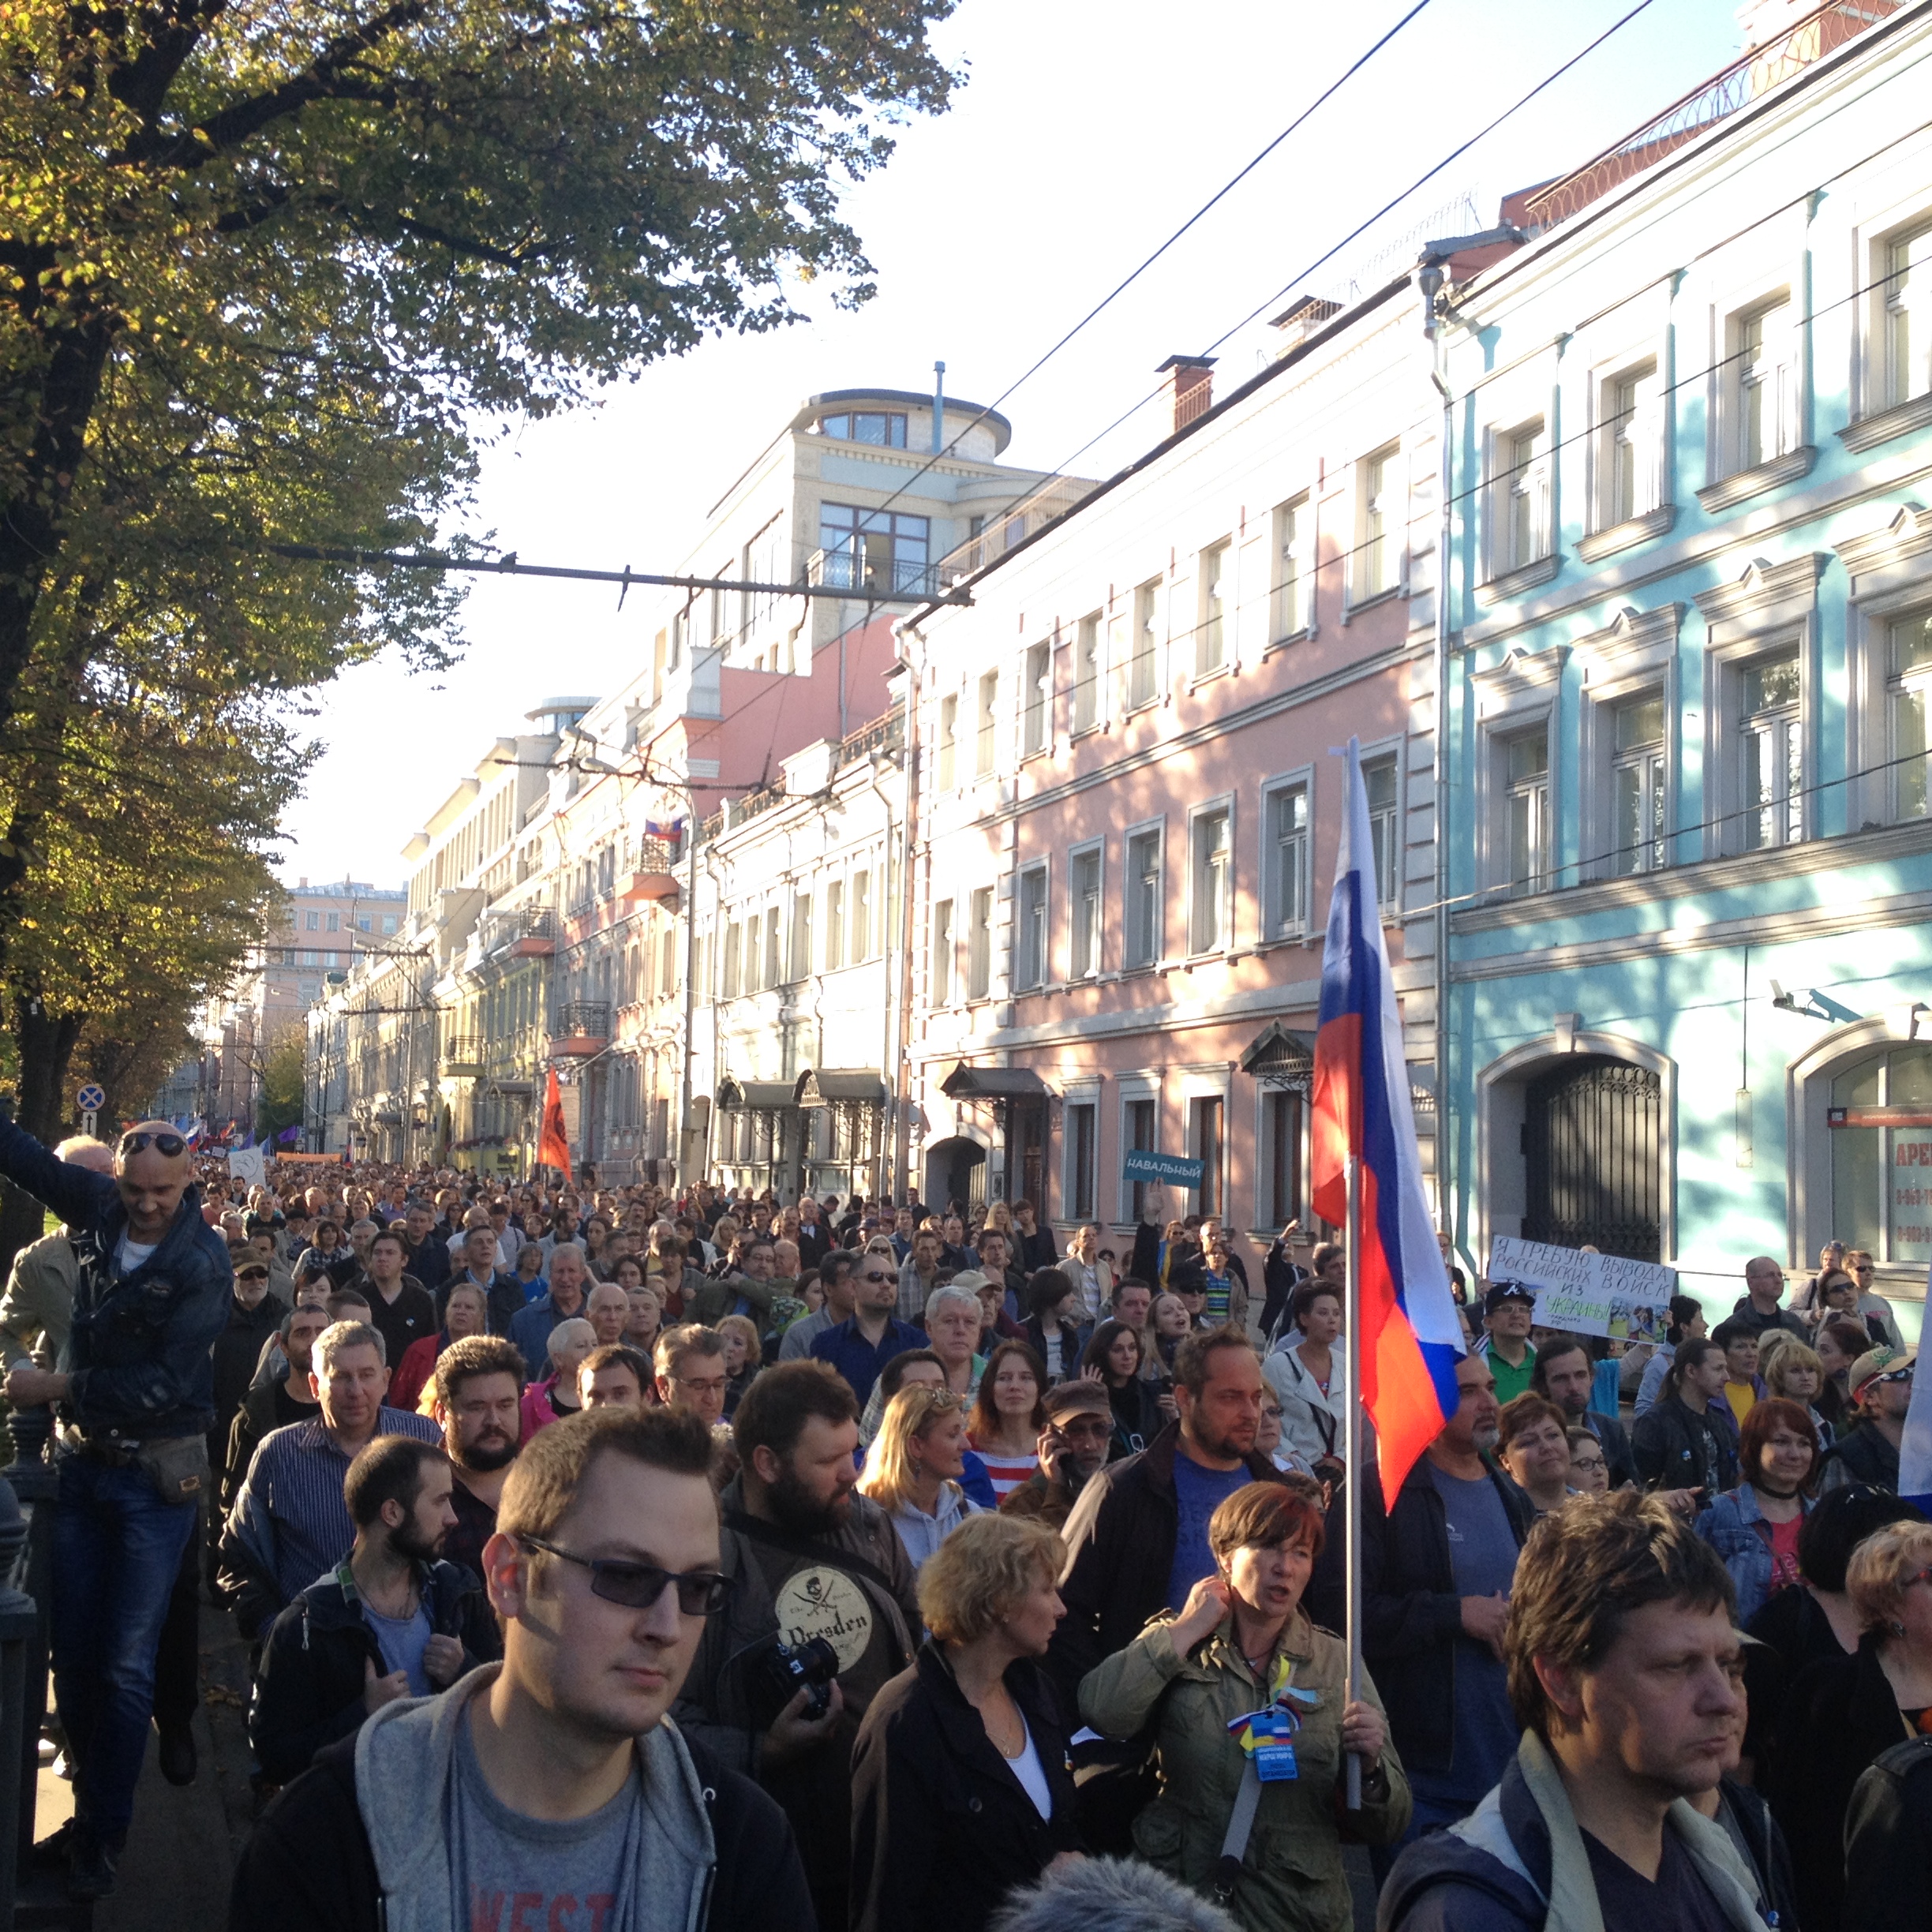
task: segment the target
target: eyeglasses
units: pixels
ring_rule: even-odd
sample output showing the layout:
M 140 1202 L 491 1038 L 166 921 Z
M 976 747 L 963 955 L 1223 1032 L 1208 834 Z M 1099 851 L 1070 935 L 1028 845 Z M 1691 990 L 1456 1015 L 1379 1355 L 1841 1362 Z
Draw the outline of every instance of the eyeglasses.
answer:
M 165 1156 L 170 1158 L 177 1157 L 187 1151 L 187 1143 L 182 1136 L 172 1132 L 131 1131 L 123 1135 L 119 1143 L 119 1151 L 123 1155 L 138 1153 L 152 1146 Z
M 733 1578 L 713 1571 L 672 1572 L 657 1566 L 615 1559 L 589 1559 L 567 1551 L 542 1539 L 526 1536 L 516 1539 L 526 1548 L 537 1549 L 590 1571 L 592 1594 L 627 1608 L 642 1609 L 656 1605 L 667 1586 L 676 1586 L 680 1611 L 687 1616 L 707 1616 L 721 1611 L 731 1596 Z
M 887 1272 L 867 1271 L 859 1278 L 866 1282 L 874 1283 L 884 1283 L 894 1282 L 896 1277 Z
M 1914 1376 L 1915 1365 L 1908 1365 L 1901 1368 L 1882 1372 L 1869 1377 L 1863 1386 L 1911 1381 Z
M 1571 1467 L 1577 1471 L 1591 1472 L 1607 1470 L 1607 1461 L 1600 1457 L 1572 1457 Z
M 674 1376 L 672 1379 L 680 1387 L 700 1394 L 721 1394 L 726 1389 L 728 1379 L 724 1377 L 708 1378 L 699 1380 Z

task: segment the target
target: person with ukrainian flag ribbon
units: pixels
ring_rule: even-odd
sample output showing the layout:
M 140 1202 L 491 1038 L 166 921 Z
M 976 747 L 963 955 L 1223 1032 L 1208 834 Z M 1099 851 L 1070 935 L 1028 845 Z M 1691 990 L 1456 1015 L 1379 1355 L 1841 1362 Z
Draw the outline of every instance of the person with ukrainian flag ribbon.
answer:
M 1324 1536 L 1319 1505 L 1291 1486 L 1259 1482 L 1242 1487 L 1216 1507 L 1208 1527 L 1215 1572 L 1196 1586 L 1180 1612 L 1162 1612 L 1133 1642 L 1096 1667 L 1080 1683 L 1080 1714 L 1098 1732 L 1120 1739 L 1151 1732 L 1159 1762 L 1159 1792 L 1135 1822 L 1133 1837 L 1140 1856 L 1222 1904 L 1245 1932 L 1349 1932 L 1354 1922 L 1339 1828 L 1348 1754 L 1363 1760 L 1362 1807 L 1349 1815 L 1352 1838 L 1372 1846 L 1395 1843 L 1406 1829 L 1412 1807 L 1407 1779 L 1388 1736 L 1380 1698 L 1365 1673 L 1360 1702 L 1347 1700 L 1347 1646 L 1312 1623 L 1300 1601 Z

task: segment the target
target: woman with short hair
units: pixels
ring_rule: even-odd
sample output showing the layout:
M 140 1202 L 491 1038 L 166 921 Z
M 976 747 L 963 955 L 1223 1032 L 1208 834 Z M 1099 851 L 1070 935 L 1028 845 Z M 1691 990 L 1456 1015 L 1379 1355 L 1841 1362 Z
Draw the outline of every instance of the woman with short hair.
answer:
M 1814 1349 L 1788 1331 L 1777 1331 L 1784 1338 L 1767 1361 L 1761 1347 L 1761 1373 L 1769 1395 L 1792 1402 L 1806 1411 L 1818 1441 L 1821 1453 L 1831 1448 L 1835 1436 L 1834 1425 L 1819 1406 L 1827 1385 L 1820 1357 Z
M 1013 1889 L 1032 1884 L 1059 1857 L 1084 1850 L 1076 1822 L 1065 1719 L 1039 1662 L 1065 1611 L 1056 1585 L 1062 1553 L 1058 1537 L 1042 1522 L 985 1513 L 962 1523 L 919 1571 L 919 1610 L 930 1634 L 912 1668 L 888 1682 L 874 1698 L 857 1735 L 852 1760 L 852 1932 L 981 1932 Z
M 763 1365 L 757 1327 L 748 1317 L 738 1313 L 724 1316 L 715 1324 L 724 1346 L 724 1365 L 727 1377 L 722 1417 L 726 1421 L 732 1420 L 739 1400 Z
M 1567 1428 L 1567 1435 L 1570 1449 L 1570 1488 L 1578 1494 L 1603 1494 L 1609 1489 L 1608 1461 L 1600 1440 L 1591 1430 L 1578 1426 Z
M 1498 1422 L 1497 1455 L 1509 1474 L 1528 1496 L 1538 1517 L 1561 1509 L 1571 1492 L 1569 1481 L 1571 1454 L 1565 1414 L 1556 1404 L 1530 1391 L 1502 1405 Z
M 1194 1586 L 1180 1612 L 1162 1612 L 1133 1642 L 1087 1674 L 1078 1690 L 1082 1720 L 1109 1739 L 1130 1739 L 1151 1727 L 1159 1764 L 1159 1792 L 1133 1824 L 1139 1856 L 1211 1896 L 1228 1858 L 1239 1868 L 1224 1906 L 1247 1932 L 1350 1932 L 1355 1921 L 1338 1823 L 1345 1815 L 1352 1840 L 1372 1845 L 1394 1844 L 1409 1825 L 1412 1798 L 1372 1683 L 1364 1672 L 1360 1702 L 1347 1698 L 1347 1645 L 1311 1623 L 1300 1601 L 1324 1541 L 1320 1508 L 1296 1490 L 1274 1483 L 1249 1484 L 1221 1501 L 1209 1521 L 1208 1538 L 1216 1571 Z M 1346 1754 L 1363 1758 L 1362 1808 L 1342 1811 Z M 1237 1813 L 1252 1803 L 1245 1829 Z
M 1772 1395 L 1755 1404 L 1741 1429 L 1739 1485 L 1715 1498 L 1696 1519 L 1696 1531 L 1723 1559 L 1736 1593 L 1736 1622 L 1746 1625 L 1770 1597 L 1799 1580 L 1799 1539 L 1804 1518 L 1812 1507 L 1812 1492 L 1822 1455 L 1809 1410 L 1788 1399 Z
M 889 1515 L 915 1572 L 978 1506 L 967 1498 L 960 1485 L 968 1443 L 964 1402 L 949 1390 L 910 1383 L 902 1387 L 887 1405 L 878 1434 L 869 1447 L 857 1488 Z

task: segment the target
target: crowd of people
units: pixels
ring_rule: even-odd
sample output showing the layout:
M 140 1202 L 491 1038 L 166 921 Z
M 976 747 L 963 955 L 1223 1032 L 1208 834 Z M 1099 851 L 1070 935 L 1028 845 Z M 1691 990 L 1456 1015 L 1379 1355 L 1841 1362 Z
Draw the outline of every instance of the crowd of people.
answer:
M 667 1194 L 648 1185 L 492 1185 L 452 1170 L 283 1167 L 245 1189 L 156 1122 L 51 1151 L 0 1125 L 0 1170 L 65 1223 L 17 1257 L 0 1312 L 9 1402 L 58 1417 L 53 1678 L 75 1818 L 35 1852 L 82 1899 L 111 1889 L 152 1724 L 163 1776 L 195 1779 L 196 1621 L 212 1600 L 251 1646 L 249 1732 L 260 1810 L 234 1881 L 235 1932 L 441 1926 L 1024 1932 L 1047 1924 L 1350 1932 L 1357 1910 L 1346 1847 L 1366 1847 L 1383 1927 L 1829 1928 L 1908 1921 L 1932 1887 L 1932 1526 L 1896 1490 L 1915 1357 L 1858 1256 L 1832 1250 L 1788 1306 L 1784 1271 L 1758 1256 L 1717 1327 L 1684 1296 L 1654 1345 L 1544 1331 L 1525 1289 L 1455 1281 L 1470 1337 L 1447 1423 L 1394 1493 L 1347 1458 L 1342 1252 L 1285 1229 L 1249 1268 L 1219 1221 L 1148 1211 L 1127 1242 L 1093 1225 L 1058 1234 L 1031 1207 Z M 1361 1485 L 1361 1678 L 1350 1681 L 1342 1509 Z

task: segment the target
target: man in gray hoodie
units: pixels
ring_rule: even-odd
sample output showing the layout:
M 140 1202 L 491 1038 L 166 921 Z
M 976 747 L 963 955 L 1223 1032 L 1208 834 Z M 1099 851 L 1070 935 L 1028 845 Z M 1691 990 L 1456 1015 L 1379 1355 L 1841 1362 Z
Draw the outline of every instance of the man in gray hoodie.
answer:
M 710 1434 L 696 1417 L 668 1410 L 603 1408 L 564 1419 L 534 1437 L 511 1470 L 484 1559 L 489 1601 L 504 1625 L 504 1663 L 472 1672 L 439 1696 L 386 1703 L 350 1739 L 328 1748 L 266 1812 L 239 1860 L 231 1902 L 230 1932 L 419 1932 L 525 1923 L 617 1932 L 812 1932 L 814 1923 L 790 1826 L 772 1799 L 688 1743 L 668 1716 L 708 1619 L 723 1608 L 717 1506 L 709 1482 Z

